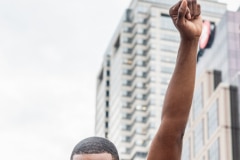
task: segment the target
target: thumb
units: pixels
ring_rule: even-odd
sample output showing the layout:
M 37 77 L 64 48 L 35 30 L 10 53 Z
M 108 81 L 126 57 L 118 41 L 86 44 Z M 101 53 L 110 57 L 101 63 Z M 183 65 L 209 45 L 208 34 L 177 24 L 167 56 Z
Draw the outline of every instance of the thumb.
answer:
M 185 16 L 187 12 L 188 8 L 187 10 L 188 6 L 187 8 L 187 0 L 182 0 L 182 2 L 178 10 L 178 15 L 177 24 L 181 25 L 184 24 L 185 20 Z

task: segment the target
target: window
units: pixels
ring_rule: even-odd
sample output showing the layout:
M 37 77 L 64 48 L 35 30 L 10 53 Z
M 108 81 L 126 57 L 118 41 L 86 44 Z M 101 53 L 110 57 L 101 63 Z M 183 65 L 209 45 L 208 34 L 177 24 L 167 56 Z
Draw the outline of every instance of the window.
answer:
M 137 39 L 137 44 L 143 44 L 144 42 L 144 40 L 142 39 Z
M 217 139 L 212 145 L 209 150 L 208 153 L 208 159 L 211 160 L 220 160 L 221 159 L 219 155 L 220 146 L 219 145 L 219 139 Z
M 107 76 L 110 76 L 110 71 L 108 69 L 106 73 L 107 73 Z
M 124 108 L 128 108 L 132 105 L 130 103 L 126 102 L 122 102 L 122 107 Z
M 145 77 L 146 73 L 141 71 L 138 71 L 136 74 L 137 77 Z
M 136 54 L 141 55 L 145 54 L 144 53 L 144 51 L 139 49 L 136 51 Z
M 126 32 L 131 32 L 133 30 L 131 28 L 126 26 L 126 27 L 123 28 L 123 31 Z
M 167 87 L 162 87 L 160 93 L 162 94 L 160 95 L 165 95 L 167 90 Z
M 131 92 L 129 91 L 123 91 L 122 94 L 123 96 L 130 97 L 131 96 Z
M 136 128 L 136 133 L 139 134 L 146 134 L 146 130 L 142 128 Z
M 114 47 L 117 51 L 120 46 L 120 36 L 119 36 L 116 41 L 114 45 Z
M 137 141 L 136 139 L 136 145 L 139 146 L 143 146 L 144 144 L 144 140 L 142 140 L 138 139 Z
M 147 154 L 146 152 L 136 152 L 135 156 L 132 158 L 134 159 L 138 157 L 144 158 L 148 155 Z
M 106 107 L 109 107 L 109 101 L 106 101 Z
M 127 48 L 123 48 L 123 52 L 126 53 L 131 53 L 131 49 Z
M 202 110 L 203 106 L 203 84 L 201 84 L 196 90 L 194 94 L 193 107 L 193 115 L 194 119 L 196 119 L 198 115 L 199 115 Z
M 146 97 L 142 94 L 137 94 L 136 97 L 138 99 L 144 99 Z
M 147 107 L 146 106 L 138 105 L 136 106 L 136 110 L 141 111 L 146 111 L 147 109 Z
M 156 93 L 156 88 L 151 88 L 150 91 L 150 93 Z
M 148 12 L 148 8 L 142 5 L 140 5 L 137 7 L 137 11 L 143 13 L 147 13 Z
M 165 73 L 172 74 L 174 69 L 173 67 L 166 66 L 162 66 L 161 68 L 161 72 Z
M 109 67 L 111 63 L 110 64 L 110 60 L 107 60 L 106 65 Z
M 180 159 L 185 160 L 190 160 L 190 139 L 187 139 L 183 144 L 182 158 Z
M 108 128 L 108 122 L 105 122 L 105 128 Z
M 141 82 L 139 82 L 136 84 L 136 88 L 144 88 L 145 86 L 145 84 Z
M 196 156 L 201 150 L 203 146 L 204 142 L 204 128 L 203 121 L 199 121 L 201 122 L 196 126 L 194 133 L 194 155 Z
M 105 132 L 105 138 L 108 138 L 108 132 Z
M 131 38 L 127 37 L 123 37 L 122 40 L 123 42 L 127 43 L 131 43 L 132 39 L 131 41 Z
M 129 80 L 124 79 L 122 82 L 122 84 L 126 86 L 130 86 L 131 85 L 131 81 Z
M 132 64 L 132 60 L 130 59 L 124 59 L 123 62 L 124 64 L 131 65 Z
M 211 108 L 210 108 L 207 117 L 208 115 L 208 137 L 210 138 L 213 133 L 215 132 L 218 127 L 218 101 L 216 101 L 212 104 Z
M 155 105 L 156 104 L 156 100 L 154 99 L 150 99 L 150 105 Z
M 123 69 L 123 74 L 131 75 L 132 71 L 129 69 Z
M 160 19 L 161 25 L 161 29 L 169 30 L 176 31 L 177 31 L 173 23 L 172 22 L 172 21 L 169 15 L 163 14 L 162 13 Z
M 145 62 L 143 61 L 137 61 L 136 65 L 137 64 L 139 66 L 144 66 L 145 64 Z
M 106 91 L 106 95 L 108 98 L 109 94 L 109 91 Z

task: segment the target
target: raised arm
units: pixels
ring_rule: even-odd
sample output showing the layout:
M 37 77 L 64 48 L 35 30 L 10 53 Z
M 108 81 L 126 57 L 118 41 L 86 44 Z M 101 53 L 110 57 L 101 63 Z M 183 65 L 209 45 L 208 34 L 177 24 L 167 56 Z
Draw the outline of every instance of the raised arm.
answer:
M 162 121 L 160 126 L 151 145 L 150 150 L 148 156 L 148 160 L 180 160 L 181 156 L 182 146 L 182 141 L 191 106 L 194 88 L 197 55 L 198 41 L 201 34 L 202 28 L 202 21 L 200 15 L 200 5 L 198 5 L 196 0 L 181 0 L 175 5 L 171 8 L 169 12 L 174 24 L 178 30 L 181 36 L 181 40 L 176 63 L 175 69 L 168 87 L 165 98 L 163 106 L 162 117 Z

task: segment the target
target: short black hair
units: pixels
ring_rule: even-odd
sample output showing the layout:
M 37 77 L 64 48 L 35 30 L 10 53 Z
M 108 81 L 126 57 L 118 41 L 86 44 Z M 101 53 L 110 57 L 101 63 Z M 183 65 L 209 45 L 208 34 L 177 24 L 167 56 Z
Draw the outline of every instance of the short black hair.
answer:
M 115 146 L 112 142 L 105 138 L 97 137 L 89 137 L 79 142 L 74 148 L 71 155 L 71 160 L 73 160 L 73 156 L 79 154 L 95 154 L 104 153 L 108 153 L 112 155 L 113 160 L 119 160 L 119 157 L 118 152 Z

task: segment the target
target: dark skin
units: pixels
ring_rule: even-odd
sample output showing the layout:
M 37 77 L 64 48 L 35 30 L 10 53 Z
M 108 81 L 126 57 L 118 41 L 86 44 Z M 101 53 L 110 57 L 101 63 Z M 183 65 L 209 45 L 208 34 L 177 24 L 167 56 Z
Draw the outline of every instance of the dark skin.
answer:
M 180 160 L 181 158 L 183 136 L 189 115 L 190 110 L 191 106 L 195 82 L 196 63 L 197 57 L 198 42 L 202 31 L 202 20 L 200 14 L 200 6 L 197 2 L 197 0 L 182 0 L 170 8 L 169 12 L 174 24 L 178 30 L 180 34 L 181 40 L 179 48 L 177 60 L 174 72 L 168 87 L 165 98 L 163 106 L 162 117 L 162 121 L 160 126 L 152 142 L 147 159 L 150 160 Z

